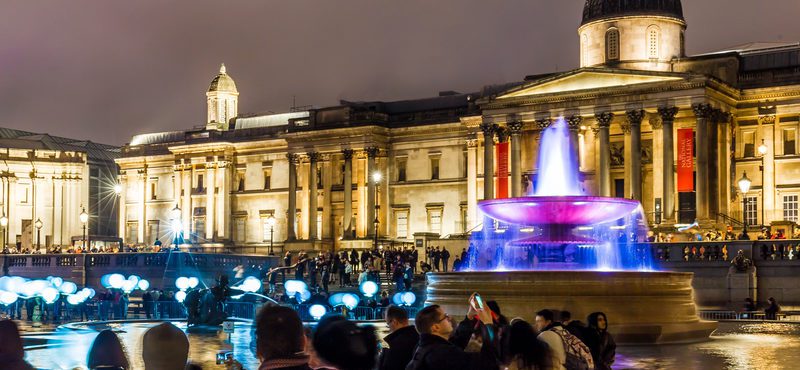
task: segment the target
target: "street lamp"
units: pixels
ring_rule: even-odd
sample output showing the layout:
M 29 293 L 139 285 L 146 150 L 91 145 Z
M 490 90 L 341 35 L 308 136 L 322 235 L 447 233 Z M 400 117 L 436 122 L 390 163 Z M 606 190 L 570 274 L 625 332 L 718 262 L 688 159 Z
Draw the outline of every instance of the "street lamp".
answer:
M 273 215 L 270 215 L 266 220 L 267 223 L 270 228 L 270 240 L 269 255 L 274 255 L 273 248 L 273 242 L 274 228 L 276 221 L 276 220 Z
M 42 220 L 37 218 L 37 219 L 34 224 L 37 230 L 37 251 L 41 252 L 40 237 L 41 229 L 43 226 Z
M 181 210 L 176 202 L 176 206 L 171 210 L 170 214 L 172 231 L 173 231 L 173 241 L 174 249 L 177 249 L 179 244 L 182 231 Z
M 118 183 L 113 186 L 113 190 L 116 195 L 120 195 L 123 189 L 122 188 L 121 184 Z
M 378 238 L 379 216 L 379 197 L 378 193 L 379 185 L 382 179 L 382 176 L 380 172 L 377 171 L 372 174 L 372 179 L 375 185 L 375 209 L 374 230 L 374 244 L 373 246 L 374 250 L 378 250 Z
M 88 251 L 87 240 L 87 225 L 89 220 L 89 216 L 86 212 L 84 207 L 82 207 L 82 211 L 79 216 L 79 220 L 83 225 L 83 247 L 85 251 Z
M 743 172 L 742 178 L 738 180 L 738 184 L 739 188 L 742 193 L 742 202 L 743 206 L 742 210 L 743 226 L 742 239 L 746 238 L 749 239 L 747 232 L 747 226 L 748 228 L 746 213 L 745 215 L 746 209 L 746 204 L 747 200 L 746 195 L 750 188 L 751 184 L 751 180 L 746 176 L 746 172 Z

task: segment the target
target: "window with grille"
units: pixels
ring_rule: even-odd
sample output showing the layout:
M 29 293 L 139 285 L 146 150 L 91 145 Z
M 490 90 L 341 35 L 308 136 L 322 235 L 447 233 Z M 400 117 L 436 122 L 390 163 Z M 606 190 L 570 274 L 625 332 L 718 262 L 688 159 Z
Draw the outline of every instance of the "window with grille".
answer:
M 429 232 L 441 234 L 442 209 L 429 209 L 428 212 Z
M 757 197 L 745 197 L 745 203 L 744 218 L 747 224 L 752 225 L 758 224 L 758 206 Z
M 606 60 L 608 61 L 619 60 L 619 33 L 618 29 L 612 28 L 607 31 L 606 36 Z
M 783 147 L 784 155 L 793 155 L 797 154 L 796 149 L 796 130 L 793 128 L 784 128 L 783 131 Z
M 651 59 L 659 59 L 659 31 L 657 27 L 651 26 L 648 30 L 647 34 L 648 42 L 647 40 L 648 46 L 648 57 Z
M 396 234 L 397 239 L 408 239 L 408 211 L 397 211 L 395 214 Z
M 798 195 L 783 195 L 783 212 L 784 220 L 788 221 L 797 222 L 798 220 Z
M 271 177 L 272 169 L 268 168 L 264 170 L 264 190 L 270 190 L 271 188 Z

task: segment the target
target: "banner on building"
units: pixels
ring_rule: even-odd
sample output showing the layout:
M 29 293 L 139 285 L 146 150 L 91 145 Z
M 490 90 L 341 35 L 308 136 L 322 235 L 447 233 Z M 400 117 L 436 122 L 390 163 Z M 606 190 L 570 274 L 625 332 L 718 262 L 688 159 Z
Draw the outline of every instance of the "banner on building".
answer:
M 498 170 L 497 171 L 497 183 L 496 198 L 508 198 L 509 157 L 509 142 L 501 142 L 496 145 L 496 153 Z
M 694 192 L 694 187 L 693 173 L 694 171 L 694 144 L 693 129 L 689 128 L 677 130 L 677 192 Z

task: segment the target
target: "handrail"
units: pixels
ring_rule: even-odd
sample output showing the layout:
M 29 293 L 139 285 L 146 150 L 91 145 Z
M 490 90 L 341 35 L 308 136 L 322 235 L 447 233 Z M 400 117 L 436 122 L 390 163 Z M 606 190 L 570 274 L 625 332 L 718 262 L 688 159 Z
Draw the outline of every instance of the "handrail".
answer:
M 717 213 L 717 220 L 721 219 L 725 222 L 732 225 L 732 226 L 743 227 L 744 223 L 726 214 L 722 213 Z

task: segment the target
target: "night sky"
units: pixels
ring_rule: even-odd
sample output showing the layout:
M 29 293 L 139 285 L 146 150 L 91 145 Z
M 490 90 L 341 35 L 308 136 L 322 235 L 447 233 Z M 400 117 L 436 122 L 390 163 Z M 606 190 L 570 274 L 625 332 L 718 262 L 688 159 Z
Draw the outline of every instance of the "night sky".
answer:
M 0 126 L 115 144 L 126 144 L 134 134 L 188 128 L 206 123 L 205 91 L 223 61 L 240 91 L 240 113 L 289 110 L 294 94 L 298 105 L 327 106 L 345 100 L 394 100 L 435 96 L 440 90 L 475 91 L 484 85 L 520 80 L 526 75 L 572 69 L 578 67 L 578 29 L 584 0 L 407 0 L 401 1 L 345 0 L 178 1 L 158 0 L 115 1 L 103 0 L 4 0 L 0 9 Z M 687 53 L 698 54 L 753 41 L 800 41 L 800 0 L 683 0 L 687 24 Z

